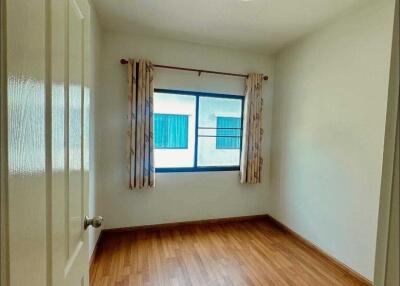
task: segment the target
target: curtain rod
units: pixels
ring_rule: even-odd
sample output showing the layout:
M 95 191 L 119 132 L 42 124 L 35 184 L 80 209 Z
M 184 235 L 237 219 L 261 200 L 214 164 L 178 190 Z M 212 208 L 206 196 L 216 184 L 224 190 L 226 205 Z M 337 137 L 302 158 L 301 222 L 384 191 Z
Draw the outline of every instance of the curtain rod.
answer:
M 246 78 L 249 76 L 245 74 L 230 73 L 207 70 L 203 70 L 190 68 L 171 66 L 165 65 L 161 65 L 153 64 L 154 67 L 169 69 L 181 70 L 186 71 L 197 72 L 200 77 L 201 73 L 207 73 L 223 75 L 241 77 Z M 128 64 L 128 60 L 124 59 L 121 59 L 120 62 L 122 64 Z M 263 78 L 264 80 L 268 80 L 268 76 L 264 75 Z

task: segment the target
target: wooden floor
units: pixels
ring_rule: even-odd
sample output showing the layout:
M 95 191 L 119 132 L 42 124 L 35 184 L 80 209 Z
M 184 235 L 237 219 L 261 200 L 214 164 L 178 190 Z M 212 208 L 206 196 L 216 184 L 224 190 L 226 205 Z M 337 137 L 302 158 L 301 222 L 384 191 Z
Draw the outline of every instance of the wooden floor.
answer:
M 172 228 L 155 230 L 138 230 L 130 232 L 114 233 L 104 233 L 96 257 L 91 268 L 90 278 L 91 286 L 116 285 L 175 285 L 243 285 L 296 285 L 317 286 L 328 285 L 366 285 L 290 234 L 282 230 L 273 223 L 265 220 L 224 223 L 203 225 L 181 226 Z

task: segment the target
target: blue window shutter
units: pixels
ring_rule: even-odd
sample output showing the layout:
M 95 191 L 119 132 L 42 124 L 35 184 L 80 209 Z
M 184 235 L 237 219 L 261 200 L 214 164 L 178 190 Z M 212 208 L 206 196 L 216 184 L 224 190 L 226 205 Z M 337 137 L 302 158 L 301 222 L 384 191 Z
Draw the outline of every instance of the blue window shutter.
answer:
M 241 131 L 241 118 L 231 117 L 217 117 L 217 132 L 216 149 L 240 149 Z M 222 137 L 224 136 L 238 136 L 236 137 Z M 237 129 L 229 129 L 230 128 L 239 128 Z M 222 129 L 226 127 L 227 129 Z
M 156 149 L 188 149 L 188 115 L 159 114 L 154 114 L 154 140 Z

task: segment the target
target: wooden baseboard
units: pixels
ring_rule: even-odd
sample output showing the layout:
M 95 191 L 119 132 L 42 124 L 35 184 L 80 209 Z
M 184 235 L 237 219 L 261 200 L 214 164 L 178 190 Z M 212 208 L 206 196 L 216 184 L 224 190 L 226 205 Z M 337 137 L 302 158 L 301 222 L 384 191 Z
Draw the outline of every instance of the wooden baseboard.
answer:
M 101 232 L 107 233 L 114 232 L 125 232 L 141 230 L 147 230 L 152 229 L 156 230 L 159 229 L 172 228 L 186 226 L 194 225 L 209 224 L 223 223 L 236 222 L 240 222 L 247 221 L 265 219 L 270 217 L 266 214 L 262 214 L 260 215 L 255 215 L 235 217 L 221 218 L 201 220 L 191 221 L 187 221 L 170 223 L 150 225 L 146 225 L 129 227 L 117 228 L 105 229 Z
M 303 244 L 304 244 L 311 248 L 322 256 L 326 258 L 347 273 L 352 276 L 359 280 L 361 282 L 365 284 L 373 286 L 373 282 L 340 261 L 333 257 L 317 246 L 308 240 L 303 237 L 299 234 L 293 230 L 277 220 L 269 215 L 266 215 L 267 219 L 274 224 L 279 228 L 285 232 L 288 233 L 293 236 Z

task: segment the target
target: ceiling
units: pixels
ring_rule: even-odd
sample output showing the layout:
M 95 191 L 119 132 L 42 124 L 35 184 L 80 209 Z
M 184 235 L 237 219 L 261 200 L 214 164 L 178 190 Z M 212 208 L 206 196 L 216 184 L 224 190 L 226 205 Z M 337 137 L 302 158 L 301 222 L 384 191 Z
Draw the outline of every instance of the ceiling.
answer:
M 254 0 L 250 1 L 236 0 L 93 0 L 99 18 L 102 26 L 106 31 L 119 32 L 152 36 L 198 43 L 222 46 L 266 54 L 275 52 L 289 43 L 321 26 L 325 23 L 353 8 L 366 0 Z

